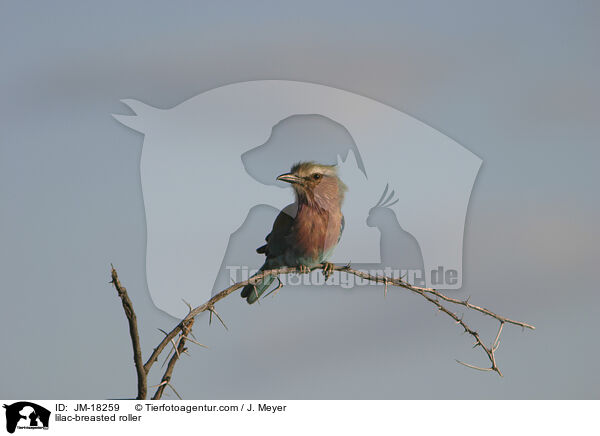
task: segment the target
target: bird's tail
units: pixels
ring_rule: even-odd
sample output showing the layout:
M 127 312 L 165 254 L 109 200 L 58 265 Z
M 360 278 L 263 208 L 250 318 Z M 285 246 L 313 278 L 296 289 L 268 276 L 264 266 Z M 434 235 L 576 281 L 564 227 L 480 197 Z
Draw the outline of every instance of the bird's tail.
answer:
M 275 279 L 275 276 L 271 275 L 266 275 L 268 276 L 263 277 L 260 281 L 255 284 L 249 284 L 244 287 L 241 293 L 241 297 L 247 299 L 248 304 L 252 304 L 257 301 L 262 294 L 266 291 Z

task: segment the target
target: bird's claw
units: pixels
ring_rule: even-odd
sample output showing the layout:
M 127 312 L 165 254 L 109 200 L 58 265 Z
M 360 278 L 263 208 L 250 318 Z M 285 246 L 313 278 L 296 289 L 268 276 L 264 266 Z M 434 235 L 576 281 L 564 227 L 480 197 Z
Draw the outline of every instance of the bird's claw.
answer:
M 299 274 L 306 274 L 310 272 L 310 268 L 308 266 L 304 265 L 301 265 L 297 268 L 299 268 Z
M 326 262 L 324 264 L 322 269 L 324 277 L 326 282 L 330 276 L 333 272 L 334 270 L 334 266 L 332 263 Z

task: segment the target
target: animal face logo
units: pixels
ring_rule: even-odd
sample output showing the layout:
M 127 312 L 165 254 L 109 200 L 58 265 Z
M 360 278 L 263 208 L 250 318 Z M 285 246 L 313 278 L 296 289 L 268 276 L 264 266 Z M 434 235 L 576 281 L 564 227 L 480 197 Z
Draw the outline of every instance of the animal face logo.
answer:
M 43 407 L 34 403 L 22 401 L 24 402 L 17 402 L 10 405 L 4 405 L 6 418 L 6 428 L 9 433 L 14 433 L 17 428 L 32 429 L 47 429 L 49 425 L 49 421 L 51 412 Z
M 197 304 L 230 284 L 232 264 L 258 268 L 265 258 L 255 253 L 255 248 L 262 245 L 277 212 L 292 200 L 292 194 L 275 178 L 301 159 L 338 165 L 338 173 L 349 189 L 342 208 L 346 224 L 342 238 L 330 261 L 358 265 L 375 265 L 419 271 L 412 279 L 440 289 L 459 289 L 462 283 L 462 246 L 466 212 L 473 184 L 482 160 L 445 135 L 394 108 L 365 97 L 338 89 L 310 83 L 279 80 L 263 80 L 237 83 L 210 90 L 169 109 L 158 109 L 134 100 L 122 100 L 136 115 L 114 115 L 121 123 L 145 135 L 141 159 L 141 179 L 146 216 L 147 236 L 146 271 L 149 288 L 154 304 L 176 317 L 186 313 L 181 299 Z M 316 138 L 299 143 L 296 137 L 311 134 L 310 129 L 298 129 L 297 118 L 320 117 L 349 138 L 346 147 Z M 295 130 L 296 134 L 282 140 L 281 135 Z

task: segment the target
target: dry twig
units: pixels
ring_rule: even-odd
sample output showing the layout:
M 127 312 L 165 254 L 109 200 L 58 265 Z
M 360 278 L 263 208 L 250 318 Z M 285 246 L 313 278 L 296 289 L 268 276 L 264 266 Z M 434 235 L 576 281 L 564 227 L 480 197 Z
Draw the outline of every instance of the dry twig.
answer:
M 137 325 L 137 320 L 133 306 L 133 305 L 127 293 L 126 288 L 122 286 L 118 277 L 117 272 L 111 263 L 111 282 L 117 291 L 122 303 L 129 325 L 130 337 L 131 337 L 134 356 L 134 361 L 137 373 L 138 387 L 137 399 L 145 399 L 147 394 L 147 372 L 144 367 L 142 357 L 139 335 Z
M 188 338 L 194 323 L 195 318 L 190 318 L 184 325 L 180 334 L 177 346 L 167 366 L 167 368 L 157 389 L 152 399 L 155 400 L 161 399 L 165 389 L 168 385 L 181 400 L 181 398 L 172 385 L 171 380 L 172 375 L 175 365 L 180 357 L 186 350 L 185 343 Z
M 328 264 L 323 264 L 311 269 L 327 269 L 348 273 L 385 286 L 383 294 L 387 294 L 389 285 L 400 287 L 419 295 L 437 307 L 437 309 L 452 318 L 463 330 L 475 339 L 474 347 L 482 347 L 490 363 L 490 367 L 480 367 L 456 360 L 461 364 L 471 368 L 483 371 L 493 371 L 503 376 L 496 363 L 495 353 L 498 348 L 502 331 L 505 324 L 511 324 L 530 329 L 536 329 L 533 325 L 511 319 L 497 314 L 486 308 L 469 303 L 469 298 L 462 300 L 446 296 L 436 289 L 415 286 L 401 279 L 383 276 L 375 276 L 359 270 L 351 269 L 350 264 L 343 266 L 339 266 Z M 232 293 L 248 284 L 256 284 L 266 275 L 277 276 L 292 273 L 307 273 L 306 268 L 283 267 L 271 270 L 263 271 L 247 280 L 236 283 L 218 293 L 202 305 L 192 308 L 188 303 L 189 313 L 168 333 L 162 330 L 165 336 L 153 351 L 146 362 L 141 367 L 141 354 L 135 316 L 131 302 L 124 289 L 119 282 L 116 272 L 113 267 L 112 272 L 113 282 L 122 300 L 127 317 L 130 322 L 130 330 L 134 351 L 134 358 L 138 375 L 138 399 L 145 399 L 147 374 L 160 355 L 169 344 L 173 345 L 174 351 L 170 359 L 165 372 L 153 399 L 160 399 L 167 385 L 179 396 L 170 383 L 174 367 L 181 354 L 186 351 L 185 345 L 186 339 L 201 345 L 189 337 L 196 316 L 205 311 L 209 311 L 211 315 L 215 315 L 227 329 L 225 324 L 214 308 L 215 304 Z M 478 332 L 469 327 L 464 320 L 442 303 L 443 302 L 460 305 L 495 319 L 500 323 L 497 334 L 491 345 L 486 346 Z M 281 280 L 276 289 L 268 294 L 278 291 L 282 286 Z M 179 334 L 178 341 L 174 341 Z

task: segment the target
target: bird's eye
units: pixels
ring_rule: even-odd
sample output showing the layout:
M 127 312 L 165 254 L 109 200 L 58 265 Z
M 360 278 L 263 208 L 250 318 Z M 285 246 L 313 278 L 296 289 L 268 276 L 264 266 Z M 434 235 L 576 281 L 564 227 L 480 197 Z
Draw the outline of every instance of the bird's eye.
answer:
M 320 180 L 322 176 L 322 175 L 318 173 L 314 173 L 316 174 L 313 174 L 312 178 L 315 180 Z

